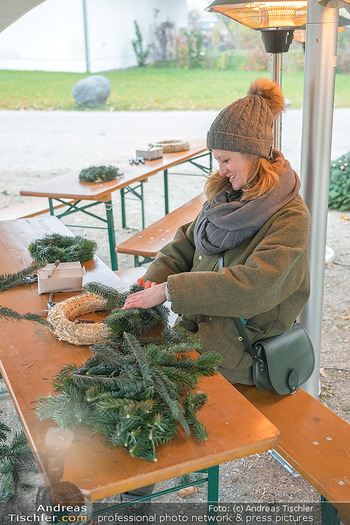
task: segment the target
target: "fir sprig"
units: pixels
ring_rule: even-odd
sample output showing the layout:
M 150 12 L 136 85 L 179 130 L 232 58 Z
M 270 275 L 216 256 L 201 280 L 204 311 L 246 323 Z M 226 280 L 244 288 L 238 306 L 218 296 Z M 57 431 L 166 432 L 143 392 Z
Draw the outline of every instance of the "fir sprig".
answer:
M 100 166 L 91 166 L 82 170 L 79 175 L 79 180 L 82 182 L 87 182 L 89 183 L 98 181 L 100 182 L 104 182 L 112 180 L 123 175 L 119 170 L 119 168 L 114 166 L 109 165 L 107 166 L 102 165 Z
M 170 442 L 177 434 L 181 426 L 188 435 L 191 431 L 198 439 L 207 439 L 207 432 L 203 424 L 197 420 L 197 411 L 206 402 L 206 395 L 202 393 L 190 394 L 190 390 L 196 385 L 201 375 L 213 375 L 221 359 L 219 355 L 212 352 L 192 359 L 185 354 L 178 354 L 173 341 L 177 338 L 179 346 L 183 346 L 184 333 L 175 331 L 171 333 L 167 330 L 163 336 L 172 344 L 165 343 L 163 337 L 157 344 L 143 345 L 131 334 L 124 334 L 124 342 L 96 345 L 92 347 L 93 354 L 81 367 L 66 365 L 54 380 L 58 394 L 40 400 L 36 410 L 39 419 L 51 418 L 64 428 L 70 430 L 83 425 L 101 433 L 110 445 L 125 447 L 132 456 L 144 458 L 149 461 L 157 461 L 156 446 Z

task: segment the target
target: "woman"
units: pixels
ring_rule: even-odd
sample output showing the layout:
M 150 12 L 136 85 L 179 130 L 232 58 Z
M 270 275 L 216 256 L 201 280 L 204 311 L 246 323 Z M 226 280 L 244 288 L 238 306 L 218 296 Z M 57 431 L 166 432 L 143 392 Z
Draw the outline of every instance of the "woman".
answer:
M 178 323 L 191 332 L 197 332 L 203 340 L 203 351 L 216 349 L 224 358 L 219 372 L 232 383 L 253 384 L 250 354 L 246 350 L 234 322 L 235 317 L 245 318 L 248 334 L 252 341 L 281 333 L 289 329 L 307 301 L 309 294 L 309 277 L 308 248 L 310 229 L 310 213 L 299 194 L 300 180 L 279 151 L 273 149 L 273 118 L 280 114 L 284 107 L 284 97 L 278 85 L 267 79 L 257 79 L 250 87 L 247 95 L 224 108 L 214 121 L 207 135 L 207 146 L 219 164 L 219 170 L 208 178 L 205 189 L 207 200 L 195 221 L 178 229 L 173 241 L 161 250 L 145 274 L 146 285 L 144 290 L 129 296 L 123 308 L 148 308 L 169 299 L 174 312 L 179 314 Z

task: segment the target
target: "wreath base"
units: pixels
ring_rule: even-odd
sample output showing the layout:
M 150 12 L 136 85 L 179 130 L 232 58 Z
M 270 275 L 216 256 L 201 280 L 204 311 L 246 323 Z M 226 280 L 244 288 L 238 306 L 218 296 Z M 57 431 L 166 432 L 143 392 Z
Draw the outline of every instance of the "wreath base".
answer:
M 149 146 L 158 147 L 162 147 L 163 151 L 163 153 L 170 153 L 177 152 L 186 151 L 190 149 L 190 145 L 189 142 L 183 140 L 179 140 L 171 139 L 172 140 L 167 140 L 155 142 L 156 143 L 149 144 Z
M 88 323 L 77 323 L 74 319 L 81 315 L 88 313 L 105 310 L 107 301 L 99 295 L 90 293 L 86 293 L 81 295 L 69 298 L 56 305 L 49 311 L 47 319 L 50 325 L 52 333 L 59 339 L 75 345 L 88 345 L 108 342 L 111 336 L 111 330 L 104 322 Z

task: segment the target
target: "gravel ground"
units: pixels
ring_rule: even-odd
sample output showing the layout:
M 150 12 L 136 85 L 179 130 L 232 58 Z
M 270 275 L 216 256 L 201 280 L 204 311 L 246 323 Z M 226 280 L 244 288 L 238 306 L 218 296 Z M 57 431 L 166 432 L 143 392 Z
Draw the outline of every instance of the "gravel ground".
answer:
M 215 112 L 187 112 L 185 128 L 181 115 L 171 113 L 148 116 L 147 122 L 151 123 L 146 127 L 143 114 L 128 114 L 128 120 L 123 120 L 124 116 L 119 114 L 118 133 L 111 123 L 109 114 L 104 116 L 105 129 L 100 122 L 101 114 L 93 113 L 77 115 L 81 128 L 85 130 L 82 141 L 74 133 L 76 122 L 71 113 L 0 112 L 0 123 L 6 121 L 8 133 L 5 138 L 4 128 L 0 126 L 0 134 L 6 147 L 0 153 L 0 204 L 8 206 L 22 200 L 18 195 L 19 188 L 72 169 L 84 168 L 90 163 L 105 162 L 113 158 L 112 151 L 125 151 L 127 140 L 139 145 L 153 138 L 157 129 L 157 138 L 170 138 L 166 131 L 170 120 L 175 138 L 184 138 L 181 130 L 186 129 L 186 136 L 203 135 Z M 348 360 L 350 329 L 349 269 L 350 265 L 350 214 L 331 211 L 328 215 L 328 228 L 327 243 L 335 252 L 335 260 L 325 266 L 325 280 L 321 358 L 321 401 L 350 423 L 349 383 L 350 375 Z M 220 467 L 220 502 L 272 502 L 315 503 L 319 501 L 319 494 L 302 477 L 291 474 L 267 452 L 225 464 Z M 200 192 L 203 187 L 203 178 L 175 175 L 171 177 L 170 196 L 172 209 L 177 206 Z M 161 177 L 151 177 L 145 185 L 146 217 L 147 225 L 163 215 L 163 189 Z M 27 503 L 33 501 L 41 479 L 35 477 L 35 488 L 27 493 L 20 491 L 10 502 L 10 507 L 2 507 L 4 517 L 8 511 L 22 513 Z M 0 419 L 13 428 L 18 428 L 19 423 L 9 395 L 0 396 Z M 335 113 L 337 142 L 333 137 L 333 159 L 346 152 L 343 114 Z M 206 498 L 206 486 L 197 485 L 195 492 L 183 498 L 177 493 L 161 497 L 158 501 L 177 502 L 203 502 Z M 289 134 L 285 131 L 286 149 L 285 156 L 291 159 L 293 167 L 298 171 L 298 133 Z M 120 204 L 119 195 L 113 195 L 117 243 L 134 233 L 133 229 L 122 230 L 120 220 Z M 99 247 L 98 254 L 105 262 L 109 263 L 107 239 L 102 239 L 101 234 L 89 229 L 89 236 L 96 239 Z M 140 204 L 134 201 L 128 205 L 128 225 L 140 227 Z M 289 111 L 285 118 L 295 131 L 300 124 L 301 111 Z M 133 265 L 132 257 L 125 255 L 118 258 L 120 268 L 127 268 Z M 78 229 L 83 219 L 77 216 L 74 220 L 77 227 L 74 232 L 86 235 L 86 231 Z M 175 481 L 171 480 L 156 487 L 163 489 L 174 485 Z M 138 122 L 136 137 L 130 135 Z M 66 128 L 62 130 L 64 120 Z M 38 122 L 43 128 L 38 129 Z

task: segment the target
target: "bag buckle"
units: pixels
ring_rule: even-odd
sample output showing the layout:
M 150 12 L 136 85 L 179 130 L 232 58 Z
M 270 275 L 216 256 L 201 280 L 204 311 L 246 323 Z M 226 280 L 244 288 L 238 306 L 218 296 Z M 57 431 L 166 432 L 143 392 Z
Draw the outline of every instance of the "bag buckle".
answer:
M 259 370 L 260 372 L 264 372 L 265 362 L 260 358 L 256 355 L 254 358 L 254 359 L 258 364 Z

